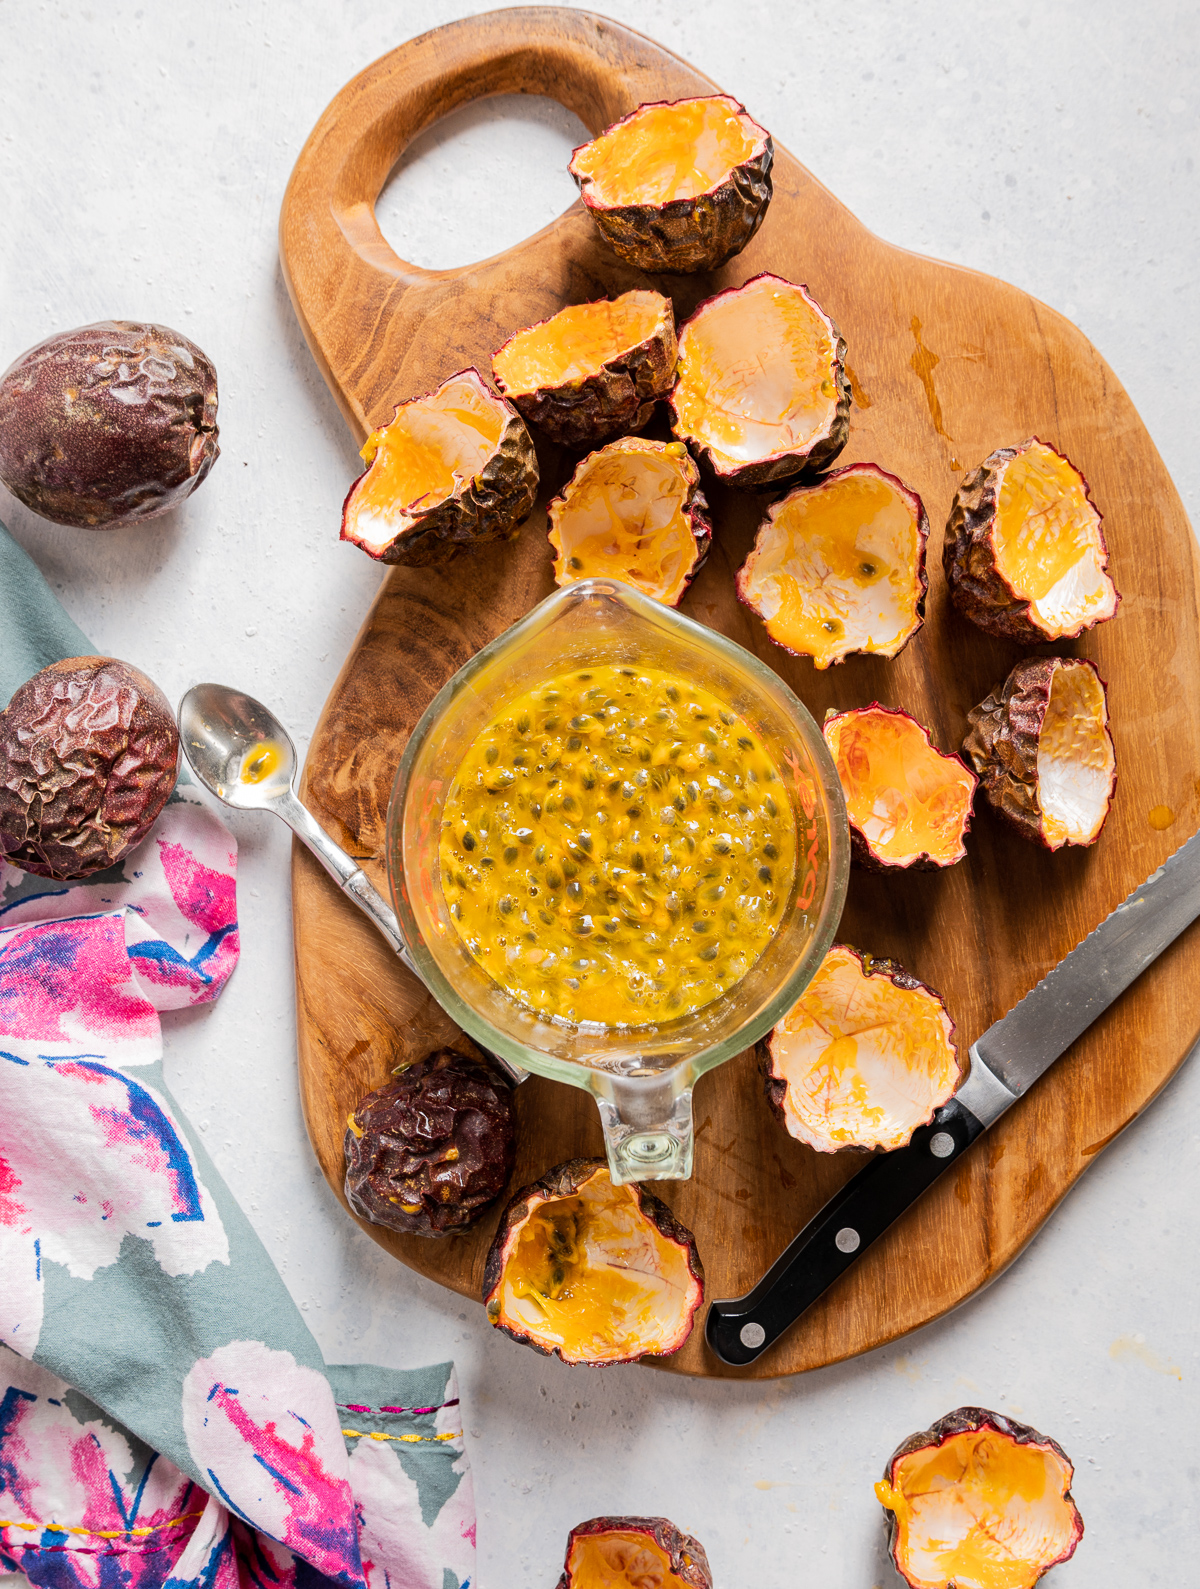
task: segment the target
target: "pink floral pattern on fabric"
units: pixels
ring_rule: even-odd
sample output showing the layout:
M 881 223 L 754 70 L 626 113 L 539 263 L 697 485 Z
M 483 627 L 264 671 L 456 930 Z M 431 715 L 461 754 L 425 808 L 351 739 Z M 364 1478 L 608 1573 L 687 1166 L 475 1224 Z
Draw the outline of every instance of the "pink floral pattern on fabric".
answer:
M 345 1426 L 317 1349 L 255 1236 L 202 1152 L 163 1081 L 160 1012 L 214 1000 L 237 963 L 236 847 L 212 812 L 186 795 L 170 803 L 146 842 L 111 875 L 76 886 L 45 884 L 0 863 L 0 1565 L 50 1589 L 318 1589 L 465 1589 L 474 1572 L 474 1506 L 450 1368 L 409 1371 L 418 1393 L 403 1406 L 383 1392 L 358 1418 L 370 1434 Z M 252 1299 L 261 1299 L 257 1329 L 278 1339 L 241 1339 Z M 396 1381 L 398 1373 L 353 1367 L 329 1373 Z M 47 1362 L 101 1402 L 106 1411 L 49 1371 Z

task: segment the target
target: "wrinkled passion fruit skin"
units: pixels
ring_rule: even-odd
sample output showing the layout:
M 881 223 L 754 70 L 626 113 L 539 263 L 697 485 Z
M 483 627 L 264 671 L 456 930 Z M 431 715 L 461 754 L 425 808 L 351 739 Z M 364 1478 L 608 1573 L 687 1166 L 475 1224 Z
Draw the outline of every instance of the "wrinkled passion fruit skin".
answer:
M 607 1169 L 607 1160 L 598 1158 L 577 1158 L 553 1167 L 543 1178 L 519 1190 L 506 1206 L 487 1256 L 481 1296 L 491 1322 L 516 1341 L 546 1356 L 555 1356 L 566 1362 L 558 1348 L 547 1348 L 528 1335 L 501 1322 L 496 1315 L 505 1267 L 515 1245 L 515 1233 L 538 1204 L 571 1197 L 601 1169 Z M 640 1211 L 667 1240 L 685 1250 L 691 1275 L 699 1283 L 699 1292 L 683 1339 L 690 1333 L 695 1313 L 703 1301 L 704 1271 L 694 1236 L 675 1216 L 670 1208 L 640 1183 L 628 1183 L 628 1190 L 635 1195 Z M 607 1367 L 619 1362 L 638 1360 L 634 1358 L 610 1359 L 588 1367 Z
M 354 535 L 351 527 L 356 498 L 371 475 L 371 463 L 352 484 L 343 503 L 341 536 L 384 564 L 414 567 L 444 567 L 462 552 L 491 541 L 513 537 L 534 506 L 539 482 L 539 470 L 535 448 L 526 426 L 513 405 L 492 392 L 477 370 L 471 366 L 447 378 L 430 397 L 460 378 L 475 383 L 487 399 L 500 407 L 506 416 L 496 448 L 476 475 L 459 481 L 453 492 L 414 515 L 412 525 L 381 551 L 373 551 Z M 398 404 L 393 417 L 393 422 L 405 404 Z
M 1058 657 L 1034 656 L 1018 662 L 1002 685 L 968 713 L 969 730 L 962 744 L 962 752 L 979 777 L 983 792 L 992 807 L 1020 836 L 1047 849 L 1054 848 L 1046 836 L 1038 791 L 1038 749 L 1056 672 L 1063 664 Z M 1071 664 L 1088 666 L 1099 676 L 1092 662 L 1076 657 Z M 1110 803 L 1116 786 L 1117 775 L 1114 767 L 1109 795 Z M 1097 842 L 1103 823 L 1092 838 L 1081 848 Z
M 668 394 L 674 378 L 677 344 L 672 305 L 667 298 L 663 325 L 642 342 L 615 355 L 597 372 L 579 380 L 545 387 L 530 393 L 509 394 L 498 375 L 495 383 L 528 424 L 534 425 L 550 439 L 572 449 L 590 448 L 614 437 L 638 433 L 649 423 L 658 402 Z
M 976 469 L 965 474 L 955 494 L 943 542 L 943 565 L 951 599 L 960 612 L 984 632 L 1002 638 L 1033 645 L 1074 638 L 1103 619 L 1082 620 L 1075 629 L 1054 636 L 1047 633 L 1030 620 L 1030 602 L 1016 595 L 995 566 L 992 533 L 996 523 L 1005 467 L 1039 439 L 1035 436 L 1021 446 L 997 449 Z M 1089 502 L 1091 498 L 1085 477 L 1077 470 Z M 1102 527 L 1099 531 L 1100 547 L 1108 554 Z M 1116 592 L 1116 603 L 1110 616 L 1114 616 L 1122 600 Z
M 914 1452 L 940 1445 L 954 1436 L 989 1428 L 1009 1437 L 1017 1444 L 1031 1444 L 1052 1450 L 1070 1471 L 1074 1466 L 1061 1446 L 1032 1427 L 984 1408 L 965 1406 L 954 1410 L 935 1422 L 929 1429 L 914 1434 L 900 1444 L 885 1463 L 883 1481 L 890 1486 L 895 1484 L 897 1466 L 903 1458 Z M 885 1507 L 889 1538 L 889 1552 L 900 1576 L 910 1583 L 898 1557 L 899 1531 L 896 1513 Z M 1064 1498 L 1074 1513 L 1076 1522 L 1074 1535 L 1066 1550 L 1052 1565 L 1058 1565 L 1072 1556 L 1084 1532 L 1083 1519 L 1069 1490 Z
M 344 1137 L 346 1198 L 354 1211 L 366 1220 L 405 1234 L 440 1237 L 465 1229 L 481 1216 L 502 1192 L 515 1159 L 515 1116 L 510 1089 L 482 1064 L 450 1048 L 434 1052 L 358 1102 Z
M 693 1589 L 713 1589 L 713 1577 L 704 1548 L 695 1537 L 685 1533 L 669 1520 L 661 1517 L 623 1516 L 606 1516 L 595 1518 L 574 1527 L 569 1534 L 563 1573 L 555 1589 L 575 1589 L 576 1580 L 570 1570 L 571 1558 L 576 1542 L 591 1537 L 617 1533 L 641 1535 L 654 1544 L 668 1557 L 671 1571 L 679 1581 Z
M 80 879 L 113 866 L 142 841 L 168 801 L 177 779 L 179 743 L 174 715 L 164 695 L 148 677 L 126 663 L 103 657 L 70 658 L 45 668 L 17 690 L 0 717 L 0 857 L 25 871 L 62 881 Z
M 189 338 L 165 327 L 140 322 L 104 321 L 51 337 L 24 353 L 0 378 L 0 479 L 21 502 L 45 519 L 73 527 L 108 529 L 155 517 L 179 505 L 203 481 L 218 456 L 217 377 L 211 361 Z
M 658 204 L 629 204 L 611 207 L 594 202 L 589 192 L 589 180 L 575 173 L 574 162 L 584 145 L 573 151 L 570 169 L 580 191 L 581 198 L 605 242 L 622 261 L 646 272 L 690 274 L 716 270 L 743 250 L 761 226 L 772 196 L 773 139 L 760 127 L 764 141 L 761 150 L 732 169 L 724 181 L 703 194 Z M 643 104 L 604 131 L 608 132 L 650 107 Z M 733 100 L 738 115 L 746 115 L 745 108 Z

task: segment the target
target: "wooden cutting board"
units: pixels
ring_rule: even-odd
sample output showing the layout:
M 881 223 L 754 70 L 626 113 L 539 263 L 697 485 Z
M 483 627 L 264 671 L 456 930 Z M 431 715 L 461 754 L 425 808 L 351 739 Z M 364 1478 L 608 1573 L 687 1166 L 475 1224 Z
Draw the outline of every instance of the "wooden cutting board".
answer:
M 1196 549 L 1180 501 L 1131 402 L 1099 354 L 1067 320 L 1009 285 L 892 247 L 872 235 L 784 149 L 776 148 L 774 202 L 747 250 L 714 276 L 659 278 L 681 321 L 701 298 L 767 269 L 808 285 L 848 342 L 855 403 L 849 444 L 839 462 L 872 459 L 919 491 L 931 517 L 928 621 L 895 662 L 858 657 L 824 673 L 774 647 L 734 596 L 733 574 L 746 555 L 764 502 L 710 486 L 716 529 L 713 553 L 682 607 L 770 662 L 815 715 L 877 700 L 913 712 L 943 749 L 959 746 L 967 713 L 1015 664 L 1020 648 L 984 636 L 949 607 L 941 569 L 941 533 L 958 479 L 995 448 L 1038 433 L 1082 467 L 1103 514 L 1122 606 L 1117 618 L 1059 651 L 1094 659 L 1108 684 L 1120 782 L 1107 827 L 1093 849 L 1048 855 L 1007 832 L 986 808 L 977 812 L 966 861 L 948 871 L 887 878 L 854 872 L 840 937 L 877 956 L 891 955 L 943 993 L 968 1045 L 1200 825 L 1200 666 Z M 452 271 L 426 271 L 400 261 L 379 232 L 373 204 L 408 142 L 442 115 L 484 94 L 524 92 L 557 98 L 596 132 L 641 102 L 716 91 L 714 84 L 660 46 L 595 14 L 531 7 L 477 16 L 424 35 L 383 57 L 347 85 L 326 109 L 299 158 L 282 207 L 281 252 L 292 300 L 312 352 L 357 439 L 391 416 L 395 405 L 472 363 L 488 375 L 492 351 L 517 329 L 575 303 L 648 283 L 605 249 L 580 205 L 508 253 Z M 1048 1075 L 775 1346 L 747 1371 L 730 1370 L 707 1351 L 701 1327 L 665 1367 L 689 1374 L 764 1377 L 804 1371 L 875 1347 L 942 1315 L 998 1274 L 1020 1251 L 1079 1175 L 1170 1078 L 1200 1031 L 1200 930 L 1192 927 Z M 406 735 L 445 678 L 553 588 L 543 504 L 565 481 L 573 460 L 539 439 L 543 494 L 519 538 L 439 570 L 389 571 L 326 705 L 307 756 L 303 797 L 384 890 L 385 812 Z M 300 846 L 293 864 L 300 1088 L 312 1144 L 339 1198 L 346 1114 L 401 1061 L 464 1038 Z M 703 1078 L 694 1096 L 698 1134 L 694 1179 L 656 1186 L 697 1237 L 712 1297 L 741 1295 L 861 1161 L 854 1155 L 820 1156 L 792 1140 L 769 1114 L 750 1053 Z M 520 1144 L 514 1188 L 573 1155 L 603 1152 L 595 1104 L 586 1092 L 534 1078 L 517 1092 Z M 363 1227 L 406 1265 L 476 1300 L 498 1211 L 470 1233 L 434 1242 Z

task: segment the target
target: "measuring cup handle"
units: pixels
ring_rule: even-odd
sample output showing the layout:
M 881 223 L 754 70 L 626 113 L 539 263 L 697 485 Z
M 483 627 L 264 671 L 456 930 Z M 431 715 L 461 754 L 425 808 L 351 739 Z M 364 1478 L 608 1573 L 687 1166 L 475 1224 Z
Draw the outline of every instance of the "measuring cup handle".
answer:
M 714 84 L 666 50 L 630 30 L 592 13 L 531 6 L 471 17 L 411 40 L 365 69 L 336 95 L 311 133 L 292 172 L 280 216 L 280 250 L 285 277 L 306 341 L 352 428 L 360 437 L 391 417 L 395 404 L 411 395 L 405 368 L 430 367 L 422 335 L 436 339 L 437 360 L 447 375 L 479 358 L 479 349 L 455 346 L 459 326 L 479 326 L 458 301 L 466 288 L 503 306 L 507 290 L 545 279 L 546 315 L 581 297 L 606 295 L 612 288 L 614 262 L 578 203 L 534 238 L 493 259 L 447 271 L 429 271 L 400 260 L 384 238 L 375 217 L 375 204 L 393 167 L 415 136 L 457 107 L 481 97 L 516 93 L 550 96 L 574 112 L 595 133 L 646 100 L 714 92 Z M 594 250 L 604 257 L 609 284 L 589 280 L 588 253 Z M 628 270 L 630 286 L 644 282 L 639 272 Z M 561 246 L 555 251 L 545 246 L 557 233 Z

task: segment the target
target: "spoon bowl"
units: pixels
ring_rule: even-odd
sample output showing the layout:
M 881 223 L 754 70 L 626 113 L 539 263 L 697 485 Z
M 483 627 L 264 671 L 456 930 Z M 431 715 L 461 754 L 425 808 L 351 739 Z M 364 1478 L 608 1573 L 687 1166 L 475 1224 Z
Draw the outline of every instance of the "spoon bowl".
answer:
M 180 702 L 178 717 L 180 734 L 187 760 L 203 786 L 227 804 L 242 809 L 265 809 L 290 795 L 297 765 L 296 749 L 284 726 L 262 703 L 237 689 L 204 682 L 189 689 Z

